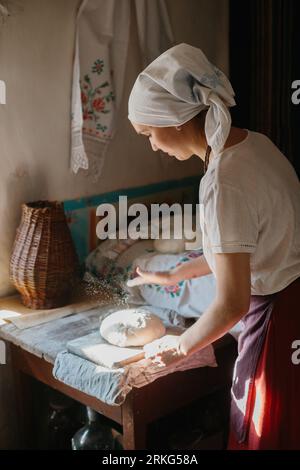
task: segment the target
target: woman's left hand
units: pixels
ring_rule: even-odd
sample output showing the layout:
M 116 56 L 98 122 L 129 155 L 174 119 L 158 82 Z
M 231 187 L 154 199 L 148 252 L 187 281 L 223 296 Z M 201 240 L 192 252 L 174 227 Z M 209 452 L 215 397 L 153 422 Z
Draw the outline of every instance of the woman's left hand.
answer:
M 166 335 L 162 337 L 147 344 L 143 348 L 145 354 L 145 358 L 153 360 L 152 362 L 162 366 L 167 366 L 183 360 L 187 356 L 181 351 L 179 343 L 180 336 L 174 335 Z

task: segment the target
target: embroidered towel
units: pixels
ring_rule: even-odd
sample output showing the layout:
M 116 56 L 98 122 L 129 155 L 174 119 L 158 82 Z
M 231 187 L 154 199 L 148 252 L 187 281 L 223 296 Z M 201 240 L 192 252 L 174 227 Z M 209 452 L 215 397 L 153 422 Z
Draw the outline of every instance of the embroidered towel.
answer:
M 129 15 L 125 8 L 129 5 L 127 1 L 121 2 L 116 9 L 116 0 L 84 0 L 79 10 L 77 20 L 76 45 L 73 76 L 72 107 L 72 141 L 71 164 L 73 171 L 77 172 L 79 168 L 88 169 L 90 165 L 93 174 L 100 173 L 104 162 L 104 157 L 108 143 L 112 137 L 114 128 L 113 123 L 115 115 L 115 100 L 110 56 L 115 26 L 118 33 L 118 37 L 122 37 L 124 44 L 128 43 L 128 27 Z M 125 61 L 119 56 L 122 67 L 121 71 L 119 63 L 117 72 L 123 77 Z M 124 10 L 124 16 L 119 24 L 117 12 L 121 15 L 120 8 Z
M 87 170 L 97 179 L 101 174 L 108 146 L 115 134 L 117 121 L 117 111 L 121 104 L 129 40 L 130 22 L 130 9 L 132 5 L 136 10 L 138 34 L 144 65 L 151 61 L 164 50 L 175 44 L 166 7 L 165 0 L 123 0 L 119 2 L 115 0 L 83 0 L 78 10 L 76 22 L 75 51 L 73 69 L 71 128 L 71 170 L 76 173 L 81 168 Z

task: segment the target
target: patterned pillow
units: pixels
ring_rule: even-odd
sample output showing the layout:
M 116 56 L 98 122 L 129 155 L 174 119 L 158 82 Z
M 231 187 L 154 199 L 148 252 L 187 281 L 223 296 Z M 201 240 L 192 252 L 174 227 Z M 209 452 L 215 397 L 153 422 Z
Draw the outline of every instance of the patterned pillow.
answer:
M 153 240 L 117 240 L 119 239 L 113 240 L 108 239 L 103 242 L 87 256 L 85 263 L 86 270 L 90 273 L 109 284 L 113 288 L 121 288 L 132 274 L 132 265 L 135 259 L 143 254 L 154 253 L 153 244 Z
M 125 287 L 130 295 L 128 301 L 134 303 L 136 298 L 139 303 L 141 296 L 146 304 L 164 308 L 170 308 L 186 318 L 195 318 L 200 316 L 209 306 L 215 297 L 216 285 L 214 276 L 211 274 L 202 277 L 179 281 L 179 282 L 171 286 L 163 286 L 156 284 L 148 284 L 132 287 Z M 202 249 L 176 254 L 160 254 L 154 253 L 137 257 L 132 265 L 130 277 L 133 278 L 135 269 L 137 265 L 148 271 L 161 271 L 168 270 L 187 262 L 202 255 Z
M 129 292 L 125 282 L 134 276 L 137 259 L 145 261 L 160 253 L 155 249 L 157 241 L 163 242 L 167 240 L 138 239 L 134 240 L 129 238 L 125 240 L 118 240 L 118 231 L 115 240 L 108 239 L 100 243 L 98 247 L 90 253 L 86 259 L 85 265 L 88 272 L 106 282 L 111 288 Z M 162 269 L 170 269 L 202 254 L 202 248 L 197 249 L 171 255 L 166 253 L 160 255 L 160 258 L 155 258 L 155 260 L 161 260 L 163 266 L 167 263 L 168 267 Z M 184 280 L 176 285 L 167 287 L 152 285 L 148 288 L 167 294 L 172 297 L 180 296 Z M 145 238 L 145 235 L 151 233 L 151 228 L 156 232 L 162 234 L 162 219 L 158 219 L 145 227 L 141 232 L 141 237 Z M 136 290 L 131 297 L 135 302 L 142 303 L 143 299 L 143 293 Z M 171 218 L 171 240 L 175 235 L 175 221 L 176 215 Z M 129 294 L 133 294 L 132 290 Z

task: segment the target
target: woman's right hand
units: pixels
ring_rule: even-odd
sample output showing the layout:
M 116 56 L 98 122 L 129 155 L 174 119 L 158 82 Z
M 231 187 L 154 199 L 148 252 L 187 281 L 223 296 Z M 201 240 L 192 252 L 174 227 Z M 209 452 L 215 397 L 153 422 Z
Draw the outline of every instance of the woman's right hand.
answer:
M 142 270 L 138 265 L 135 272 L 139 275 L 134 278 L 127 281 L 127 286 L 129 287 L 140 286 L 138 285 L 149 284 L 170 285 L 174 285 L 178 281 L 172 271 L 148 271 Z

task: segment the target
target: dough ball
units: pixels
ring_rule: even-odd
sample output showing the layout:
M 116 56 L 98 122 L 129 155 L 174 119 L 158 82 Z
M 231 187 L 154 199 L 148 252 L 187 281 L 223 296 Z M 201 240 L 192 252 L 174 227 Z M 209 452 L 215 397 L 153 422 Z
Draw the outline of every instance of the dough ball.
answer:
M 160 318 L 153 314 L 142 308 L 129 308 L 112 313 L 103 320 L 100 326 L 100 334 L 106 341 L 114 345 L 122 347 L 139 346 L 143 346 L 148 343 L 165 335 L 166 331 L 165 327 Z

